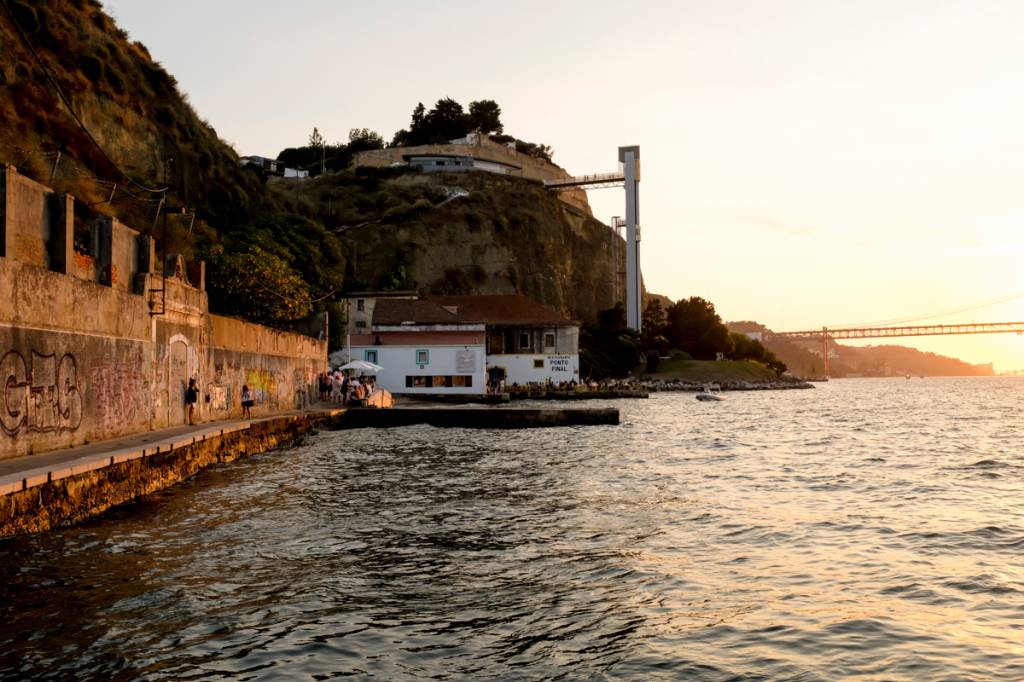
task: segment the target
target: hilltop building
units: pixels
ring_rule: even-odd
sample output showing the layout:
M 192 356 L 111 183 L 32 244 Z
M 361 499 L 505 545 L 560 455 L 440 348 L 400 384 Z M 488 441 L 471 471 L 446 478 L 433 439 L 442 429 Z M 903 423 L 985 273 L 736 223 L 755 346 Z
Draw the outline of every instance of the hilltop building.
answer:
M 396 394 L 481 394 L 485 392 L 488 378 L 503 377 L 507 384 L 579 381 L 579 324 L 525 296 L 517 295 L 481 295 L 412 297 L 404 296 L 357 296 L 348 297 L 349 341 L 352 358 L 372 362 L 383 367 L 377 377 L 379 385 Z
M 554 163 L 515 151 L 514 145 L 506 145 L 493 141 L 485 134 L 471 133 L 465 137 L 451 140 L 446 143 L 403 147 L 391 147 L 384 149 L 359 152 L 353 156 L 352 167 L 382 167 L 405 165 L 417 167 L 426 172 L 455 172 L 478 171 L 523 178 L 540 182 L 571 178 L 570 174 Z M 564 202 L 588 215 L 593 216 L 584 190 L 559 191 L 558 197 Z
M 304 178 L 309 177 L 309 171 L 287 168 L 284 163 L 270 158 L 259 156 L 252 155 L 248 156 L 240 157 L 240 165 L 245 166 L 253 166 L 262 169 L 265 174 L 275 176 L 289 178 Z

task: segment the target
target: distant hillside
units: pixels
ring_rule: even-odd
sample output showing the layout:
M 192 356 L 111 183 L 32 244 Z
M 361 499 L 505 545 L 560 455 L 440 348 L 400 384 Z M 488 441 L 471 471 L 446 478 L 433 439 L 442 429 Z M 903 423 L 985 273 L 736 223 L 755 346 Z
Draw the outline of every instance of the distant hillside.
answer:
M 908 374 L 915 376 L 987 376 L 995 374 L 990 364 L 975 365 L 953 358 L 898 345 L 885 345 L 857 347 L 830 342 L 829 348 L 836 353 L 830 359 L 829 373 L 833 377 L 863 376 L 868 377 L 901 376 Z M 813 377 L 823 376 L 824 367 L 820 342 L 796 340 L 768 335 L 764 341 L 764 345 L 786 363 L 792 373 L 798 376 Z M 745 332 L 767 332 L 768 328 L 756 322 L 727 322 L 730 331 Z

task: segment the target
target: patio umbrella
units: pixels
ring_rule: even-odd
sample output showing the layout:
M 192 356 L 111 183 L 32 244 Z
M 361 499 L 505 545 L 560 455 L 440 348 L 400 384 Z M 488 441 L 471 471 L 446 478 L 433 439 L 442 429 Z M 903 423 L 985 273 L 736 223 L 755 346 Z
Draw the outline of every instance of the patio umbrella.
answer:
M 355 370 L 365 372 L 378 372 L 384 368 L 381 366 L 367 361 L 355 360 L 341 366 L 340 370 Z

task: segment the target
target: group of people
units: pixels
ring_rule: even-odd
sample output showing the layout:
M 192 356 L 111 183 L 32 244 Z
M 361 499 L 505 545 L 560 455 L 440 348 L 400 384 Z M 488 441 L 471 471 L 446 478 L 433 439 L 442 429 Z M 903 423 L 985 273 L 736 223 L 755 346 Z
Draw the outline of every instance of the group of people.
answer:
M 375 379 L 371 376 L 349 376 L 339 369 L 323 373 L 318 376 L 320 400 L 340 403 L 344 405 L 356 404 L 360 401 L 364 400 L 372 394 L 375 387 Z
M 187 411 L 187 420 L 189 425 L 195 425 L 195 407 L 199 399 L 199 390 L 196 378 L 189 378 L 184 398 Z M 247 385 L 243 384 L 240 397 L 242 409 L 242 415 L 243 419 L 251 419 L 251 409 L 255 403 L 255 398 L 253 393 Z M 206 402 L 210 401 L 209 395 L 206 395 Z
M 639 388 L 637 384 L 630 380 L 603 380 L 599 382 L 592 379 L 583 379 L 578 382 L 574 379 L 561 382 L 554 382 L 549 379 L 543 382 L 529 382 L 525 384 L 512 383 L 507 390 L 511 393 L 531 393 L 540 391 L 577 392 L 616 389 L 632 389 Z

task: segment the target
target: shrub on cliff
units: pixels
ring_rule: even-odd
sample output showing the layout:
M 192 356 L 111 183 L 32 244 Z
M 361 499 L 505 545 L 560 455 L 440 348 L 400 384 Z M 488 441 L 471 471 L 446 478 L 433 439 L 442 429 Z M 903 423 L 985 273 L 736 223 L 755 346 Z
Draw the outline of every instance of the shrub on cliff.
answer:
M 222 245 L 215 245 L 206 252 L 208 267 L 207 284 L 211 305 L 218 312 L 242 315 L 254 321 L 277 327 L 287 327 L 289 323 L 307 316 L 313 312 L 312 296 L 306 282 L 284 259 L 254 245 L 243 251 L 228 252 Z

